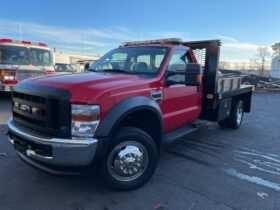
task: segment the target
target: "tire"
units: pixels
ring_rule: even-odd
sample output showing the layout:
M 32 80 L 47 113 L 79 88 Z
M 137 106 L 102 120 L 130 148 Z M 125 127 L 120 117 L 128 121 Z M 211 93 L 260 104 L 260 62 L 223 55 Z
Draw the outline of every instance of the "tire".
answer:
M 243 101 L 241 100 L 234 100 L 231 108 L 231 112 L 228 122 L 229 120 L 229 127 L 234 129 L 238 129 L 242 123 L 243 117 L 244 108 Z
M 133 127 L 124 127 L 119 130 L 113 138 L 110 146 L 105 157 L 101 162 L 100 169 L 101 175 L 106 183 L 113 188 L 119 190 L 129 190 L 137 188 L 143 185 L 151 178 L 154 173 L 157 166 L 158 160 L 158 150 L 156 145 L 154 141 L 147 133 L 140 129 Z
M 229 117 L 225 119 L 218 122 L 218 124 L 222 127 L 227 128 L 238 129 L 242 123 L 243 118 L 243 114 L 244 108 L 243 101 L 239 99 L 240 100 L 233 100 L 233 102 L 231 108 L 231 112 Z

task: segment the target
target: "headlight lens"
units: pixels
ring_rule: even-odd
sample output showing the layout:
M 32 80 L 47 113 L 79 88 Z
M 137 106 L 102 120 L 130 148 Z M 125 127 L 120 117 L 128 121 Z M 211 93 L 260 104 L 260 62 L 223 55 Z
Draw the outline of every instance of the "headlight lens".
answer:
M 5 80 L 15 80 L 16 76 L 16 70 L 12 69 L 4 69 L 0 70 L 0 79 Z
M 71 105 L 72 115 L 72 125 L 71 132 L 73 137 L 93 137 L 100 121 L 100 106 L 96 105 Z
M 5 75 L 4 78 L 4 80 L 14 80 L 16 78 L 12 75 Z

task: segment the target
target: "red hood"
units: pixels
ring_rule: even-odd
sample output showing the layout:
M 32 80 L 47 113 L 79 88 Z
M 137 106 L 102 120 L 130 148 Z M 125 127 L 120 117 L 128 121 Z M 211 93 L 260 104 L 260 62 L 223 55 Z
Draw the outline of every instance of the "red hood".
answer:
M 87 103 L 91 104 L 100 102 L 100 100 L 104 98 L 114 100 L 114 96 L 126 95 L 133 92 L 133 90 L 137 92 L 143 88 L 147 90 L 149 87 L 149 80 L 143 79 L 136 75 L 125 74 L 111 73 L 85 73 L 81 74 L 72 74 L 52 76 L 30 79 L 23 82 L 39 85 L 55 87 L 69 90 L 72 96 L 71 98 L 71 102 L 76 103 Z

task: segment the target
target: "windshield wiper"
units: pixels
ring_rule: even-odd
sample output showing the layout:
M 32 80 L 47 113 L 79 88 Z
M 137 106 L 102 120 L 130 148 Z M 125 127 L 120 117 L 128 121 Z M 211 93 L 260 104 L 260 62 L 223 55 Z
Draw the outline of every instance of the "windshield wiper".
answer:
M 124 73 L 131 74 L 133 73 L 122 69 L 114 68 L 112 69 L 104 69 L 100 70 L 92 69 L 88 69 L 88 71 L 97 72 L 113 72 Z
M 114 68 L 112 69 L 103 69 L 106 73 L 107 71 L 112 72 L 117 72 L 131 74 L 133 73 L 122 69 Z

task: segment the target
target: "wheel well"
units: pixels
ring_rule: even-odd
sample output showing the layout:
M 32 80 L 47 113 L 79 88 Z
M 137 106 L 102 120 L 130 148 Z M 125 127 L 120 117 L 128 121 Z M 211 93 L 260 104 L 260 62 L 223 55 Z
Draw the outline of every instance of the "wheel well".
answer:
M 250 112 L 251 108 L 251 98 L 252 94 L 250 93 L 246 93 L 233 97 L 233 100 L 237 100 L 241 99 L 243 101 L 244 105 L 244 112 Z
M 159 118 L 158 117 L 153 111 L 147 110 L 139 110 L 141 111 L 136 111 L 132 113 L 131 113 L 122 120 L 118 125 L 116 130 L 118 130 L 118 128 L 127 126 L 136 127 L 144 131 L 152 137 L 152 138 L 155 142 L 158 148 L 159 148 L 161 143 L 162 137 L 162 125 Z

